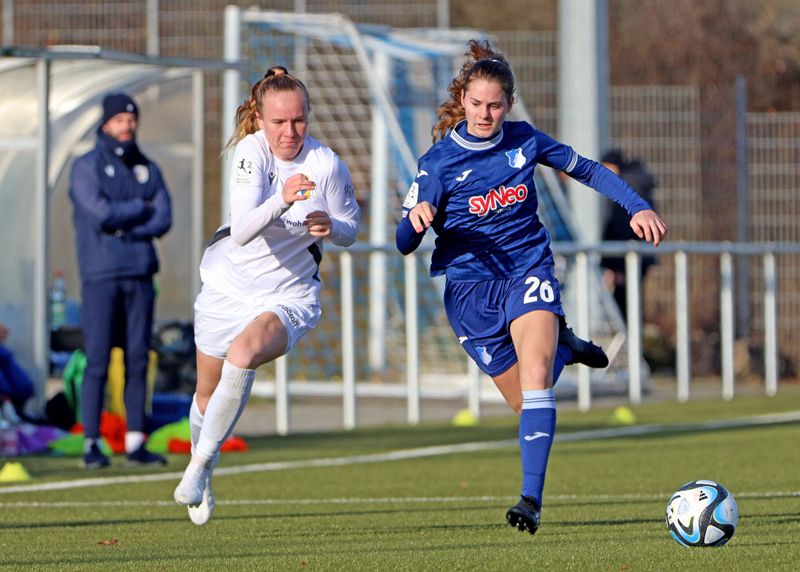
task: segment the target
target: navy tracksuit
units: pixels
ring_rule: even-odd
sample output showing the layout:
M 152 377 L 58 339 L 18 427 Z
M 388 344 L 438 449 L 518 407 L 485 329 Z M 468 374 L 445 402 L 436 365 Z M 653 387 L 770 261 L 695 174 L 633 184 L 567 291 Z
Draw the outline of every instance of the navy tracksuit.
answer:
M 172 221 L 170 197 L 158 166 L 143 155 L 134 141 L 119 142 L 98 130 L 96 148 L 75 160 L 71 173 L 70 196 L 74 205 L 73 220 L 76 234 L 77 252 L 82 288 L 82 309 L 81 318 L 87 364 L 82 384 L 81 407 L 86 438 L 98 438 L 100 417 L 104 402 L 110 351 L 114 346 L 123 347 L 125 358 L 125 400 L 128 431 L 145 431 L 146 377 L 153 322 L 155 295 L 152 276 L 158 271 L 159 264 L 153 241 L 168 232 Z

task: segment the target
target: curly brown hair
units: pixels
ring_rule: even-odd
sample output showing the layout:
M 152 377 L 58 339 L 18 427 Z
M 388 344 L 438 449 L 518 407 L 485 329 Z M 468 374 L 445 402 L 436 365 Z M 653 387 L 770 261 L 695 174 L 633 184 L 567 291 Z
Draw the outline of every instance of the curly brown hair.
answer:
M 258 131 L 257 112 L 259 112 L 262 99 L 267 92 L 282 92 L 299 91 L 303 94 L 306 104 L 306 109 L 310 111 L 310 99 L 306 86 L 297 78 L 289 73 L 284 66 L 272 66 L 267 71 L 265 75 L 251 87 L 251 95 L 243 104 L 238 107 L 235 117 L 235 131 L 225 145 L 225 150 L 233 147 L 248 135 Z
M 457 77 L 453 79 L 448 89 L 450 98 L 437 108 L 437 115 L 439 119 L 432 129 L 432 137 L 434 142 L 445 137 L 448 131 L 465 118 L 465 112 L 461 102 L 462 94 L 468 89 L 471 82 L 476 79 L 485 79 L 499 82 L 509 101 L 513 101 L 515 93 L 515 81 L 510 65 L 502 53 L 491 48 L 488 41 L 481 41 L 473 39 L 469 41 L 469 50 L 465 53 L 467 57 Z

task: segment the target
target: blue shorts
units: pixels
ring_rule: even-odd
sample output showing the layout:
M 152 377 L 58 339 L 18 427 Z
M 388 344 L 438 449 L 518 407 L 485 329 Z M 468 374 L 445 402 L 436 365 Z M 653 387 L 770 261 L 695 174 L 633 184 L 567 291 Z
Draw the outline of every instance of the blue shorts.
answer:
M 492 377 L 499 375 L 509 369 L 518 361 L 510 331 L 511 321 L 534 310 L 545 310 L 564 317 L 560 299 L 560 285 L 555 276 L 553 267 L 549 265 L 532 269 L 522 277 L 471 282 L 453 281 L 448 280 L 445 287 L 444 302 L 447 315 L 452 328 L 462 346 L 483 372 Z

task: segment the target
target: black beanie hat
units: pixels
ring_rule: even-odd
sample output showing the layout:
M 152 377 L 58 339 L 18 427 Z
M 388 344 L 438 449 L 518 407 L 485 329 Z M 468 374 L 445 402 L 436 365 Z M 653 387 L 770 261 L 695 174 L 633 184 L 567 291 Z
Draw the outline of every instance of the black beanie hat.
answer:
M 601 163 L 609 163 L 615 165 L 619 167 L 623 167 L 627 164 L 627 160 L 623 153 L 621 149 L 617 148 L 611 148 L 605 152 L 601 158 Z
M 117 114 L 126 112 L 133 113 L 138 120 L 139 113 L 138 108 L 132 97 L 124 93 L 112 93 L 105 96 L 102 103 L 103 112 L 100 124 L 102 126 Z

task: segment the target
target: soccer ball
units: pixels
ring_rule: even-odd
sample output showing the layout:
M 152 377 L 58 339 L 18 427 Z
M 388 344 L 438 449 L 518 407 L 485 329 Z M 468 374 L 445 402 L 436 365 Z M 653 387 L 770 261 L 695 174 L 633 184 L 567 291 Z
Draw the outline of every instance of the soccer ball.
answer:
M 709 480 L 697 480 L 684 485 L 670 497 L 666 510 L 666 523 L 673 538 L 683 546 L 704 547 L 721 546 L 727 543 L 733 535 L 738 522 L 738 507 L 734 498 L 724 486 Z

